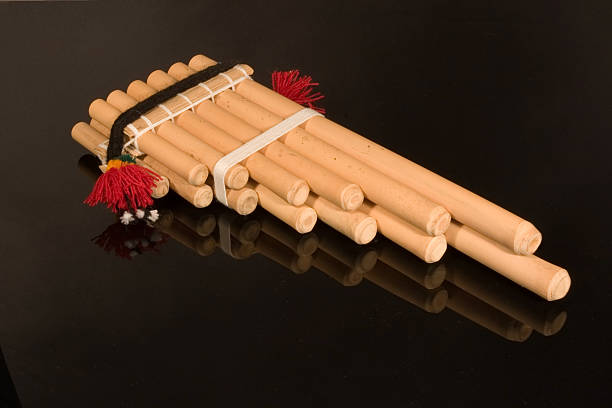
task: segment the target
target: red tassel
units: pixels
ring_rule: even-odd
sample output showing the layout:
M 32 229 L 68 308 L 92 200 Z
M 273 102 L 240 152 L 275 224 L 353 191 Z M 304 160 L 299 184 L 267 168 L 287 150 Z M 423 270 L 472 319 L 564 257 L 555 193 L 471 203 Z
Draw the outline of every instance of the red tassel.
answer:
M 272 86 L 275 91 L 299 104 L 306 106 L 320 113 L 325 114 L 325 109 L 320 107 L 316 107 L 313 103 L 325 97 L 319 92 L 311 93 L 314 87 L 320 84 L 313 81 L 311 76 L 300 76 L 299 70 L 291 70 L 289 71 L 274 71 L 272 74 Z
M 90 195 L 83 201 L 90 206 L 94 206 L 100 203 L 105 203 L 112 211 L 116 213 L 122 210 L 145 208 L 153 204 L 153 200 L 151 196 L 152 190 L 156 182 L 160 179 L 159 175 L 141 166 L 134 164 L 129 164 L 121 163 L 119 166 L 111 164 L 114 160 L 109 162 L 109 169 L 98 178 Z

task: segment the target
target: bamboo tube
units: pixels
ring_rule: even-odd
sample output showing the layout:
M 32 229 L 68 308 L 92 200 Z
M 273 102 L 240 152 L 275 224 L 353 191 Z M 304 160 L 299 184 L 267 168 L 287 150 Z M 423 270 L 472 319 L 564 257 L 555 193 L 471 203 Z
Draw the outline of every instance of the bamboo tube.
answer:
M 149 86 L 144 82 L 140 80 L 135 80 L 129 84 L 128 89 L 127 87 L 126 93 L 139 101 L 146 99 L 156 93 L 157 91 L 153 88 Z
M 306 233 L 312 230 L 317 220 L 317 213 L 311 207 L 304 205 L 298 207 L 290 205 L 284 200 L 276 195 L 269 189 L 263 185 L 249 181 L 248 186 L 256 192 L 261 206 L 282 221 L 300 233 Z
M 239 214 L 242 215 L 247 215 L 253 212 L 257 206 L 258 200 L 258 194 L 252 188 L 246 187 L 239 189 L 228 189 L 226 190 L 228 206 Z M 211 176 L 205 181 L 210 187 L 214 189 L 214 184 Z
M 362 282 L 364 274 L 349 267 L 330 255 L 323 251 L 316 251 L 312 256 L 312 262 L 313 266 L 339 283 L 344 286 L 355 286 Z
M 431 290 L 426 289 L 384 263 L 378 262 L 372 270 L 365 274 L 365 278 L 383 289 L 429 313 L 439 313 L 445 308 L 448 297 L 447 291 L 443 288 L 439 288 Z
M 452 217 L 520 254 L 533 254 L 541 242 L 542 235 L 531 223 L 452 182 L 434 173 L 370 140 L 323 117 L 316 117 L 309 120 L 304 126 L 305 130 L 367 165 L 419 192 L 429 199 L 442 205 L 451 213 Z M 244 81 L 236 86 L 237 93 L 282 117 L 288 117 L 303 107 L 254 81 Z
M 447 249 L 446 239 L 443 235 L 433 236 L 427 234 L 376 204 L 366 200 L 360 210 L 376 219 L 379 232 L 390 240 L 394 242 L 421 259 L 427 263 L 431 263 L 439 261 Z
M 167 122 L 159 126 L 158 135 L 176 146 L 207 166 L 210 172 L 212 172 L 218 160 L 225 156 L 185 130 L 172 123 Z M 228 169 L 225 175 L 224 181 L 228 188 L 237 189 L 244 187 L 249 178 L 249 174 L 246 168 L 240 164 L 235 164 Z
M 157 172 L 166 175 L 169 181 L 171 189 L 174 191 L 197 208 L 203 208 L 208 206 L 213 201 L 214 195 L 211 187 L 205 184 L 201 186 L 195 186 L 190 183 L 179 175 L 152 157 L 147 155 L 142 160 Z
M 266 186 L 293 205 L 302 205 L 308 194 L 309 188 L 305 181 L 296 177 L 291 173 L 270 160 L 257 151 L 242 162 L 252 176 L 258 182 Z M 182 128 L 225 154 L 229 153 L 242 145 L 242 143 L 220 129 L 204 120 L 190 111 L 186 111 L 175 118 L 175 122 Z M 138 100 L 143 100 L 158 90 L 138 80 L 131 83 L 127 94 Z
M 301 128 L 295 128 L 278 139 L 280 141 L 300 154 L 341 177 L 360 186 L 367 198 L 380 205 L 432 235 L 440 235 L 445 231 L 450 220 L 450 216 L 444 208 L 430 201 L 413 190 L 369 167 L 329 144 L 309 134 Z M 217 104 L 245 121 L 259 130 L 264 130 L 280 122 L 282 118 L 249 101 L 243 97 L 231 91 L 218 94 L 215 100 Z
M 107 140 L 110 136 L 110 129 L 105 126 L 96 120 L 92 118 L 91 117 L 89 125 L 100 133 L 105 136 Z
M 181 62 L 178 62 L 169 67 L 168 72 L 167 72 L 170 76 L 176 80 L 181 80 L 197 72 L 197 70 L 193 69 L 187 65 Z M 209 67 L 217 64 L 214 62 L 206 66 Z
M 73 139 L 83 146 L 93 154 L 106 157 L 106 151 L 99 146 L 108 139 L 102 134 L 83 122 L 79 122 L 73 126 L 73 128 L 71 132 Z M 157 180 L 154 187 L 151 192 L 151 196 L 154 198 L 160 198 L 166 195 L 169 190 L 169 182 L 168 178 L 160 174 L 160 180 Z M 136 159 L 138 164 L 151 170 L 157 173 L 159 173 L 144 163 L 140 159 Z
M 371 270 L 376 265 L 378 258 L 378 253 L 374 248 L 365 246 L 359 246 L 342 235 L 327 226 L 321 226 L 316 230 L 319 237 L 319 248 L 359 273 L 365 273 Z
M 464 225 L 460 224 L 453 220 L 446 234 L 447 242 L 455 248 L 507 278 L 533 292 L 549 301 L 561 299 L 566 295 L 571 284 L 571 279 L 566 270 L 533 255 L 518 255 L 491 239 L 484 236 Z
M 556 304 L 547 303 L 528 294 L 522 289 L 507 280 L 484 269 L 485 268 L 465 259 L 453 259 L 447 263 L 447 280 L 457 287 L 495 308 L 532 328 L 545 336 L 550 336 L 559 332 L 564 325 L 568 314 Z
M 444 264 L 427 264 L 422 262 L 417 257 L 412 255 L 390 241 L 383 242 L 378 247 L 378 260 L 383 262 L 394 269 L 403 274 L 427 289 L 434 289 L 440 287 L 446 278 L 446 268 Z
M 448 282 L 445 286 L 448 292 L 448 298 L 447 307 L 455 312 L 477 324 L 506 339 L 517 342 L 523 342 L 529 338 L 533 330 L 532 328 L 516 320 L 465 292 Z
M 223 157 L 223 154 L 218 151 L 180 127 L 171 122 L 166 122 L 155 128 L 156 134 L 175 146 L 195 159 L 206 165 L 209 171 L 212 172 L 217 161 Z M 225 176 L 225 183 L 228 188 L 239 189 L 243 187 L 248 180 L 249 175 L 247 169 L 239 164 L 237 164 L 229 168 Z M 119 90 L 114 90 L 107 96 L 107 102 L 121 111 L 126 111 L 138 103 L 138 100 Z
M 260 150 L 262 154 L 287 170 L 308 181 L 311 190 L 324 197 L 344 209 L 353 210 L 359 207 L 363 200 L 363 194 L 358 186 L 347 182 L 340 177 L 312 161 L 304 158 L 279 142 L 274 142 Z M 197 106 L 198 114 L 217 127 L 244 143 L 257 136 L 261 133 L 258 129 L 243 123 L 235 124 L 236 118 L 231 115 L 221 115 L 222 110 L 217 108 L 212 102 L 206 101 Z M 163 89 L 176 79 L 167 73 L 165 78 L 162 73 L 156 72 L 154 76 L 148 78 L 147 83 L 157 89 Z M 174 70 L 177 79 L 181 79 L 190 73 Z M 179 62 L 172 67 L 181 67 Z M 237 131 L 238 127 L 242 130 Z
M 290 228 L 276 217 L 271 216 L 269 212 L 262 212 L 259 215 L 262 230 L 264 233 L 280 242 L 292 250 L 299 256 L 310 256 L 317 250 L 319 243 L 318 235 L 312 232 L 297 235 L 295 230 Z
M 288 269 L 297 274 L 301 274 L 307 272 L 310 268 L 312 264 L 312 256 L 300 256 L 295 254 L 287 247 L 273 238 L 264 233 L 259 236 L 255 244 L 257 251 L 271 260 Z
M 336 230 L 340 232 L 359 244 L 367 244 L 375 237 L 377 229 L 375 219 L 359 211 L 346 211 L 341 209 L 325 199 L 310 193 L 306 203 L 307 205 L 315 210 L 318 218 Z
M 202 185 L 208 173 L 206 166 L 198 162 L 163 139 L 149 131 L 142 135 L 138 141 L 139 149 L 144 153 L 151 156 L 169 168 L 194 185 Z M 91 117 L 108 128 L 111 128 L 113 123 L 121 112 L 104 100 L 98 99 L 93 101 L 89 108 L 89 113 Z

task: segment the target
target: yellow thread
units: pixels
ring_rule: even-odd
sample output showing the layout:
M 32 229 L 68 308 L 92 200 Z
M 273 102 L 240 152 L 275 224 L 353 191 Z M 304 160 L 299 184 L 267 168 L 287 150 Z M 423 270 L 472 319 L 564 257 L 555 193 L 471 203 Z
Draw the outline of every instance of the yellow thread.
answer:
M 115 168 L 119 169 L 121 167 L 129 165 L 131 165 L 134 163 L 125 162 L 121 160 L 117 159 L 113 159 L 107 162 L 107 171 L 111 168 Z

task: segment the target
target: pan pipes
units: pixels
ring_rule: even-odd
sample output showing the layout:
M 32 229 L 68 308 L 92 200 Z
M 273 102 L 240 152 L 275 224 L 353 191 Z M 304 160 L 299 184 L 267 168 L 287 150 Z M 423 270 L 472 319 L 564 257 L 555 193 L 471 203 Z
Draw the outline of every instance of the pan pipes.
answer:
M 342 286 L 351 287 L 369 283 L 428 313 L 456 313 L 497 335 L 514 342 L 524 342 L 535 332 L 545 336 L 556 335 L 563 327 L 568 316 L 560 304 L 541 301 L 500 276 L 493 274 L 459 254 L 452 254 L 442 262 L 431 264 L 424 263 L 388 240 L 381 240 L 374 245 L 358 245 L 330 227 L 319 224 L 314 231 L 304 234 L 299 233 L 274 216 L 264 211 L 258 211 L 245 217 L 238 217 L 233 212 L 218 205 L 213 205 L 203 210 L 195 208 L 185 201 L 171 197 L 161 204 L 160 219 L 150 227 L 145 223 L 128 225 L 128 229 L 117 223 L 112 224 L 93 241 L 106 250 L 128 259 L 146 252 L 158 251 L 168 237 L 190 249 L 199 256 L 209 256 L 220 250 L 238 261 L 254 256 L 262 256 L 298 275 L 316 269 Z M 79 169 L 96 180 L 99 170 L 93 156 L 84 156 L 79 162 Z
M 309 233 L 318 219 L 359 244 L 369 244 L 378 232 L 428 263 L 437 262 L 443 256 L 448 244 L 547 300 L 555 300 L 566 296 L 571 281 L 566 271 L 533 255 L 541 241 L 541 233 L 529 222 L 324 117 L 312 104 L 320 95 L 311 93 L 310 77 L 298 78 L 298 72 L 274 73 L 275 91 L 252 80 L 253 68 L 244 64 L 226 66 L 202 55 L 196 55 L 187 63 L 174 63 L 167 72 L 156 70 L 145 81 L 132 81 L 126 91 L 114 90 L 104 99 L 96 99 L 89 105 L 90 123 L 77 123 L 72 130 L 73 138 L 101 159 L 105 172 L 86 201 L 90 205 L 103 202 L 127 219 L 134 213 L 151 207 L 153 189 L 163 190 L 164 183 L 196 208 L 206 207 L 214 198 L 241 215 L 249 214 L 258 205 L 300 233 Z M 323 256 L 312 258 L 314 263 L 327 264 L 333 261 Z M 357 278 L 349 273 L 348 278 L 336 277 L 346 283 L 355 283 Z

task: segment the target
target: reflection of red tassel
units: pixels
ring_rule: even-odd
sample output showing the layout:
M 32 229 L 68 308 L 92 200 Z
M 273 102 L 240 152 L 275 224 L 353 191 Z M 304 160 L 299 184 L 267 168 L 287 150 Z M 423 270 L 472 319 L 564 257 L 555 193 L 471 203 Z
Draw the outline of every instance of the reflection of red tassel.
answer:
M 102 248 L 107 252 L 112 253 L 120 257 L 128 259 L 133 259 L 135 255 L 147 252 L 160 252 L 160 247 L 168 240 L 168 235 L 159 231 L 143 222 L 139 222 L 135 224 L 124 225 L 119 222 L 115 222 L 106 228 L 104 232 L 92 239 L 94 243 Z
M 115 212 L 122 210 L 145 208 L 153 204 L 153 200 L 151 194 L 156 181 L 160 180 L 160 176 L 146 168 L 117 159 L 109 161 L 107 167 L 108 170 L 100 176 L 96 182 L 92 191 L 84 202 L 90 206 L 94 206 L 99 203 L 104 203 Z
M 272 86 L 275 91 L 299 104 L 306 106 L 321 113 L 326 113 L 324 108 L 314 106 L 313 103 L 325 97 L 319 92 L 311 93 L 314 87 L 320 84 L 313 81 L 311 76 L 300 76 L 299 70 L 291 70 L 289 71 L 274 71 L 272 74 Z

